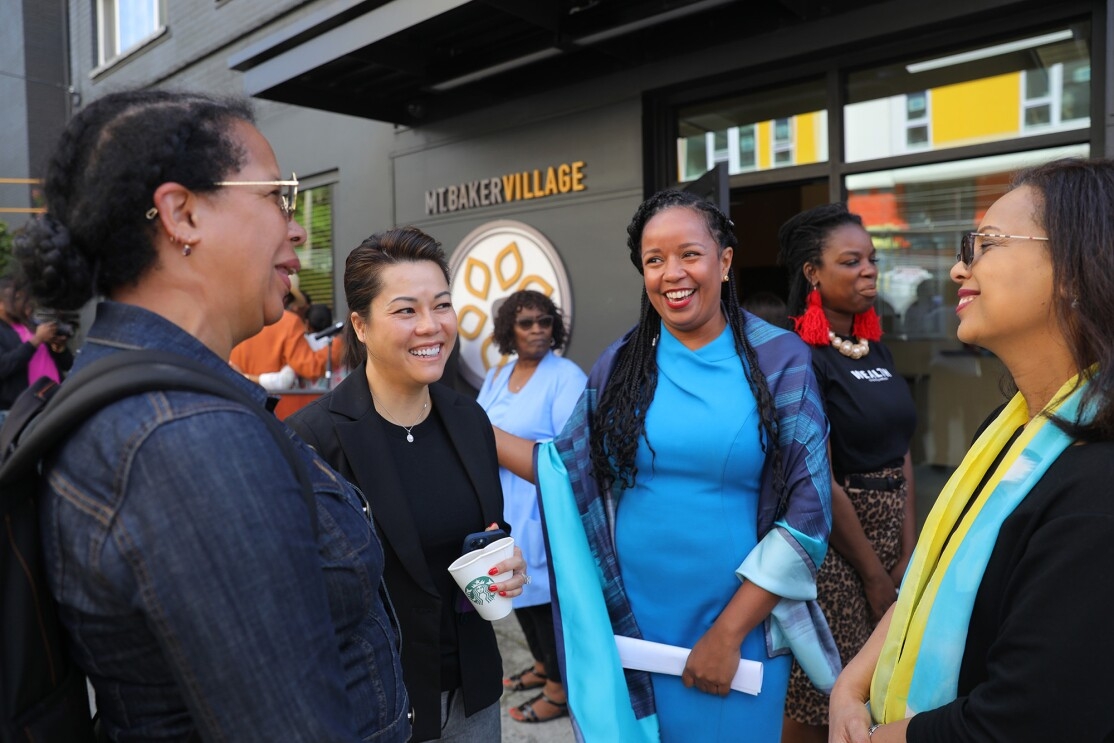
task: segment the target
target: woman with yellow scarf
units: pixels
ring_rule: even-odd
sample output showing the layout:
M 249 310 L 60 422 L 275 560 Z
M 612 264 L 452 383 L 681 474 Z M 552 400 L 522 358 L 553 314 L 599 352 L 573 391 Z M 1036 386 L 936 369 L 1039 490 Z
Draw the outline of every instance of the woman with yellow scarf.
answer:
M 1114 602 L 1114 344 L 1109 325 L 1114 315 L 1114 161 L 1061 160 L 1020 173 L 1011 191 L 989 207 L 976 232 L 966 234 L 951 277 L 958 285 L 959 340 L 991 350 L 1007 366 L 1018 392 L 989 419 L 928 516 L 897 599 L 862 650 L 844 670 L 831 694 L 830 739 L 833 743 L 1114 740 L 1114 704 L 1109 703 L 1114 646 L 1106 637 Z

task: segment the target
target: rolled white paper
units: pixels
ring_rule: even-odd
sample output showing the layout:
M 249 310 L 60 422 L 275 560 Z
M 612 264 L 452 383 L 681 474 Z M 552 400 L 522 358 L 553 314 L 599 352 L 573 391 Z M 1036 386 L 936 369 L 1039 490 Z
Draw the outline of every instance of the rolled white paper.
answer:
M 616 635 L 615 640 L 622 666 L 629 669 L 680 676 L 683 672 L 691 649 Z M 733 690 L 757 696 L 761 690 L 763 678 L 763 663 L 741 658 L 740 663 L 731 684 Z

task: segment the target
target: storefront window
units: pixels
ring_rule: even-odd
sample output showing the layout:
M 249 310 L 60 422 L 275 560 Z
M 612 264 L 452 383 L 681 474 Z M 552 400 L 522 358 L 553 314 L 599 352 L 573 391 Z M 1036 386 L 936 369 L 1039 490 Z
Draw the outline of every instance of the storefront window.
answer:
M 954 340 L 955 288 L 949 277 L 962 233 L 974 229 L 991 204 L 1008 189 L 1012 175 L 1019 169 L 1061 157 L 1088 156 L 1087 144 L 1067 147 L 852 175 L 846 177 L 849 210 L 862 216 L 879 252 L 879 303 L 889 338 Z
M 695 179 L 719 162 L 727 161 L 730 175 L 779 167 L 826 162 L 828 158 L 826 101 L 823 81 L 816 80 L 780 88 L 772 92 L 753 93 L 680 108 L 677 121 L 678 181 L 685 182 Z
M 958 286 L 949 278 L 962 234 L 975 228 L 987 210 L 1008 188 L 1015 171 L 1061 157 L 1086 157 L 1090 150 L 1086 144 L 1066 147 L 851 175 L 846 180 L 849 210 L 861 215 L 878 251 L 878 298 L 876 306 L 881 315 L 885 342 L 893 353 L 898 372 L 910 382 L 918 408 L 918 424 L 913 443 L 913 462 L 948 468 L 957 466 L 983 418 L 1002 400 L 1001 387 L 1006 373 L 998 360 L 982 350 L 964 345 L 956 338 L 957 318 L 955 314 Z M 940 473 L 918 472 L 932 478 Z
M 850 73 L 848 77 L 847 102 L 844 109 L 845 161 L 856 162 L 904 154 L 912 150 L 932 150 L 1014 139 L 1068 129 L 1087 129 L 1090 124 L 1090 72 L 1089 23 L 1079 24 L 967 50 Z
M 307 189 L 299 194 L 295 218 L 307 231 L 307 239 L 303 247 L 296 250 L 302 266 L 299 276 L 299 288 L 308 295 L 313 303 L 327 305 L 335 311 L 333 287 L 334 203 L 334 185 L 327 184 Z

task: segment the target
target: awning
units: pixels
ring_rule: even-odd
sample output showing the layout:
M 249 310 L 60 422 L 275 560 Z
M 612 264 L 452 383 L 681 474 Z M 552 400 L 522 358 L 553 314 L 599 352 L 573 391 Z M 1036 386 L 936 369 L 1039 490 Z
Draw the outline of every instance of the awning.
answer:
M 244 73 L 246 94 L 261 98 L 406 125 L 421 124 L 732 41 L 874 3 L 879 0 L 782 0 L 773 3 L 750 0 L 376 0 L 336 0 L 232 55 L 228 66 Z

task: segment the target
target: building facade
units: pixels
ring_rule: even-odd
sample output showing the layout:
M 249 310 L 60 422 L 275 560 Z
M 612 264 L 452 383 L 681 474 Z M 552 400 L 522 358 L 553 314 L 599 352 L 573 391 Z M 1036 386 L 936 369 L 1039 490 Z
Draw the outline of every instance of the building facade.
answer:
M 414 0 L 374 1 L 166 0 L 83 0 L 69 4 L 74 85 L 84 101 L 123 85 L 164 85 L 252 95 L 259 99 L 259 123 L 286 169 L 294 169 L 310 188 L 311 244 L 304 259 L 311 292 L 343 309 L 338 284 L 344 257 L 365 235 L 388 226 L 413 224 L 437 236 L 454 259 L 454 298 L 461 316 L 463 378 L 473 384 L 498 357 L 487 341 L 492 310 L 500 298 L 526 285 L 552 293 L 572 322 L 568 355 L 585 367 L 637 318 L 640 279 L 627 258 L 625 227 L 641 199 L 658 188 L 705 182 L 734 219 L 741 246 L 733 266 L 744 295 L 765 289 L 785 295 L 787 277 L 776 261 L 778 226 L 798 210 L 841 199 L 864 218 L 880 253 L 880 307 L 890 347 L 917 400 L 920 421 L 913 451 L 916 464 L 944 471 L 957 464 L 977 425 L 1000 400 L 1001 367 L 993 357 L 959 343 L 954 336 L 955 289 L 947 277 L 962 233 L 971 230 L 1020 167 L 1062 155 L 1111 155 L 1114 100 L 1111 79 L 1111 1 L 951 0 L 785 0 L 759 3 L 722 0 Z
M 20 226 L 30 215 L 42 211 L 38 189 L 50 150 L 69 117 L 71 104 L 65 18 L 66 6 L 65 0 L 5 0 L 0 35 L 0 128 L 3 133 L 3 145 L 0 149 L 0 219 L 13 228 Z

